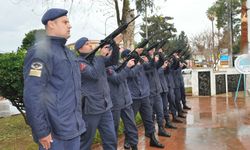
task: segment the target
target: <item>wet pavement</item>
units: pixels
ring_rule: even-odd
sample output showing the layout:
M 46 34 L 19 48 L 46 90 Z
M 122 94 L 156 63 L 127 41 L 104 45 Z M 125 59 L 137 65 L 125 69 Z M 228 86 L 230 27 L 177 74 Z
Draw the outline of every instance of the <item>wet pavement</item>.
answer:
M 235 104 L 232 96 L 220 95 L 222 96 L 210 97 L 188 97 L 188 104 L 193 109 L 188 111 L 186 119 L 181 119 L 186 123 L 175 124 L 178 128 L 177 130 L 171 129 L 167 129 L 172 135 L 170 138 L 158 137 L 161 143 L 165 144 L 164 150 L 250 150 L 250 97 L 239 96 Z M 142 125 L 139 129 L 139 141 L 138 150 L 155 150 L 159 148 L 153 148 L 149 146 L 149 139 L 144 136 L 144 129 Z M 124 137 L 122 135 L 119 139 L 119 150 L 123 150 L 123 141 Z M 102 148 L 96 146 L 95 150 L 101 150 Z

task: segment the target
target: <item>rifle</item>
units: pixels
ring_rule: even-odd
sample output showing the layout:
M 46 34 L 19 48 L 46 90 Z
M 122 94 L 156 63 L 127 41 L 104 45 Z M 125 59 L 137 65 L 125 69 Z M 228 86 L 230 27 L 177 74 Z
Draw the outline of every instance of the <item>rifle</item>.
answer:
M 182 50 L 179 54 L 179 59 L 177 59 L 181 62 L 184 62 L 185 64 L 186 57 L 185 59 L 186 55 L 189 55 L 190 54 L 189 47 L 185 48 L 187 49 Z
M 140 55 L 144 55 L 149 58 L 150 58 L 149 54 L 148 53 L 149 51 L 155 48 L 159 45 L 159 42 L 156 42 L 150 45 L 150 46 L 143 50 L 142 54 Z
M 139 57 L 139 55 L 136 51 L 137 48 L 142 48 L 146 46 L 148 44 L 149 40 L 147 39 L 145 39 L 139 44 L 138 45 L 134 50 L 129 53 L 126 60 L 119 66 L 115 69 L 116 72 L 120 72 L 126 65 L 129 60 L 134 58 L 138 59 Z
M 163 40 L 159 43 L 157 47 L 156 51 L 157 53 L 159 49 L 165 47 L 163 46 L 167 43 L 168 39 L 165 39 Z
M 187 60 L 191 58 L 192 54 L 190 51 L 186 51 L 180 58 L 180 61 L 183 63 L 185 63 L 185 60 Z
M 159 53 L 159 49 L 163 48 L 166 43 L 167 43 L 168 39 L 163 39 L 165 40 L 160 41 L 155 51 L 154 56 L 154 58 L 157 54 L 158 55 L 163 58 L 163 54 Z
M 169 66 L 174 64 L 174 59 L 176 59 L 173 54 L 179 51 L 177 50 L 179 49 L 173 49 L 171 50 L 166 52 L 164 58 L 164 63 L 165 61 L 169 62 Z
M 110 34 L 103 40 L 102 41 L 99 45 L 99 46 L 94 49 L 94 50 L 87 55 L 86 54 L 85 59 L 91 62 L 92 62 L 93 58 L 94 58 L 95 54 L 99 49 L 105 45 L 110 42 L 110 40 L 114 39 L 115 37 L 121 33 L 127 28 L 130 23 L 131 23 L 141 15 L 138 15 L 135 17 L 127 23 L 125 23 L 120 26 Z

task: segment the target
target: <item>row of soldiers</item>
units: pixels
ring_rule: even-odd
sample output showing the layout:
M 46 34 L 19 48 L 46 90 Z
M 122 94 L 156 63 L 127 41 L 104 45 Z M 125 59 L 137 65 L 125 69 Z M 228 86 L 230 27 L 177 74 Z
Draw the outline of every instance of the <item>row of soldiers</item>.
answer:
M 186 64 L 179 61 L 178 50 L 170 60 L 164 60 L 162 47 L 150 48 L 145 52 L 144 47 L 137 47 L 132 53 L 129 49 L 122 50 L 121 57 L 126 66 L 121 69 L 118 63 L 120 48 L 116 45 L 123 39 L 119 36 L 103 45 L 100 50 L 100 56 L 96 56 L 90 60 L 86 60 L 86 56 L 93 50 L 87 37 L 80 38 L 75 44 L 75 49 L 79 52 L 81 61 L 80 61 L 82 81 L 83 105 L 83 117 L 87 125 L 87 129 L 86 133 L 82 135 L 81 142 L 82 149 L 90 149 L 96 130 L 98 129 L 103 140 L 102 143 L 104 149 L 116 149 L 119 124 L 121 118 L 124 125 L 125 143 L 123 148 L 128 149 L 136 150 L 138 142 L 138 134 L 135 122 L 135 117 L 139 111 L 145 128 L 145 136 L 150 138 L 150 146 L 164 148 L 164 145 L 159 142 L 155 136 L 155 132 L 154 119 L 156 119 L 158 126 L 158 136 L 170 137 L 172 135 L 164 130 L 164 121 L 166 128 L 177 129 L 170 121 L 169 113 L 172 113 L 173 122 L 183 123 L 178 117 L 185 118 L 183 108 L 190 109 L 186 104 L 184 83 L 181 71 Z M 139 57 L 127 59 L 134 51 Z M 158 48 L 158 53 L 154 52 Z
M 47 35 L 45 39 L 39 42 L 29 49 L 24 62 L 24 100 L 28 123 L 31 126 L 34 139 L 39 145 L 39 150 L 66 150 L 70 149 L 75 150 L 90 150 L 97 128 L 101 136 L 103 148 L 106 150 L 113 150 L 117 149 L 117 144 L 118 130 L 120 118 L 123 120 L 125 137 L 124 144 L 124 149 L 138 150 L 138 131 L 135 122 L 135 116 L 139 112 L 145 128 L 145 136 L 150 138 L 150 146 L 164 148 L 164 145 L 159 142 L 155 136 L 156 131 L 154 121 L 158 123 L 158 135 L 166 137 L 172 136 L 163 127 L 177 129 L 171 122 L 169 115 L 171 113 L 173 122 L 180 123 L 184 122 L 177 117 L 185 118 L 184 109 L 190 109 L 186 104 L 185 92 L 183 78 L 181 74 L 181 70 L 185 65 L 178 55 L 178 50 L 170 57 L 166 58 L 163 54 L 162 46 L 158 47 L 150 47 L 145 51 L 144 46 L 138 47 L 132 51 L 126 49 L 121 52 L 121 57 L 124 61 L 119 65 L 120 52 L 121 50 L 117 45 L 123 40 L 121 35 L 101 41 L 100 52 L 99 56 L 93 55 L 93 50 L 90 41 L 85 36 L 75 42 L 75 49 L 79 55 L 77 56 L 65 47 L 66 39 L 69 38 L 71 26 L 66 15 L 68 10 L 54 8 L 47 11 L 42 18 L 42 22 L 45 26 Z

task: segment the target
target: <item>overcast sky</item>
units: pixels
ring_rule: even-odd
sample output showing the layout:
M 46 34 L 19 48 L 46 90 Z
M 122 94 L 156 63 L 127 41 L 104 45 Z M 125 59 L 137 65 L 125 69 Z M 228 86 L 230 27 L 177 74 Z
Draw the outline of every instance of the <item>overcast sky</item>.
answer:
M 71 3 L 65 3 L 64 0 L 0 0 L 0 21 L 1 19 L 0 28 L 0 51 L 1 53 L 5 52 L 16 51 L 21 44 L 22 40 L 25 36 L 25 34 L 32 30 L 44 28 L 40 21 L 43 14 L 48 8 L 55 7 L 70 9 L 69 17 L 72 27 L 71 36 L 67 43 L 75 42 L 79 37 L 85 36 L 91 39 L 101 39 L 105 37 L 105 21 L 106 23 L 106 34 L 112 32 L 116 27 L 115 17 L 111 17 L 113 12 L 110 7 L 105 7 L 101 4 L 97 2 L 102 0 L 74 0 L 73 6 Z M 164 15 L 174 17 L 173 22 L 179 33 L 181 31 L 185 31 L 189 38 L 203 31 L 211 28 L 211 23 L 206 16 L 206 10 L 217 0 L 168 0 L 164 2 L 163 0 L 155 0 L 157 9 L 152 14 Z M 140 20 L 142 17 L 136 21 L 136 30 L 139 31 Z M 137 34 L 136 38 L 138 41 L 140 37 Z

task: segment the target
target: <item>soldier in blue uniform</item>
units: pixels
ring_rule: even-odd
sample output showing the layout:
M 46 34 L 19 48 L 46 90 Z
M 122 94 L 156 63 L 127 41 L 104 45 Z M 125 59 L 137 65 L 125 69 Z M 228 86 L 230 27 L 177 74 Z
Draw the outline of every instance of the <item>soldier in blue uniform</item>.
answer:
M 169 109 L 171 112 L 173 120 L 173 122 L 178 123 L 182 123 L 183 121 L 178 118 L 177 115 L 178 115 L 177 113 L 177 109 L 175 101 L 175 94 L 174 92 L 175 86 L 173 74 L 173 69 L 169 66 L 168 66 L 165 71 L 165 74 L 166 80 L 168 84 L 168 91 L 169 91 L 167 96 L 168 98 L 169 105 Z
M 150 95 L 149 97 L 153 111 L 152 116 L 154 116 L 154 112 L 156 114 L 156 118 L 158 125 L 158 135 L 161 136 L 170 137 L 171 135 L 171 134 L 165 131 L 163 125 L 164 116 L 163 113 L 163 106 L 162 99 L 160 94 L 162 93 L 162 89 L 158 72 L 158 69 L 164 64 L 163 57 L 161 51 L 159 51 L 159 58 L 156 62 L 154 54 L 155 53 L 155 49 L 151 49 L 148 53 L 148 55 L 150 62 L 149 62 L 151 66 L 150 65 L 150 69 L 145 69 L 145 71 L 147 78 L 149 82 L 150 90 Z
M 191 110 L 189 109 L 191 109 L 188 105 L 187 107 L 186 100 L 185 88 L 183 76 L 181 72 L 181 70 L 186 68 L 186 64 L 181 62 L 180 63 L 180 68 L 182 69 L 179 70 L 180 84 L 181 99 L 182 105 L 183 105 L 183 109 Z M 184 111 L 183 111 L 183 112 L 187 113 Z
M 79 82 L 80 78 L 80 70 L 79 65 L 77 62 L 77 57 L 70 50 L 65 47 L 66 40 L 69 38 L 71 26 L 67 17 L 67 10 L 56 8 L 51 8 L 42 16 L 42 22 L 45 26 L 47 35 L 43 40 L 37 43 L 32 47 L 28 51 L 24 61 L 24 67 L 23 71 L 24 77 L 24 101 L 28 123 L 31 127 L 34 140 L 39 143 L 39 150 L 79 150 L 80 146 L 80 136 L 85 130 L 86 132 L 85 124 L 82 118 L 81 103 L 81 86 Z
M 146 76 L 144 69 L 150 68 L 149 64 L 148 63 L 142 64 L 138 63 L 131 71 L 131 76 L 128 77 L 127 80 L 130 92 L 131 92 L 132 99 L 133 101 L 132 106 L 134 113 L 135 118 L 139 110 L 145 129 L 145 134 L 150 136 L 150 146 L 162 148 L 164 148 L 164 145 L 160 144 L 156 138 L 155 135 L 155 129 L 152 116 L 153 112 L 152 107 L 151 108 L 149 97 L 150 93 L 150 89 L 147 77 Z M 141 52 L 142 54 L 143 48 L 138 48 L 137 51 L 140 56 Z M 146 59 L 145 56 L 144 59 Z
M 126 130 L 125 137 L 125 141 L 129 143 L 131 146 L 132 150 L 137 150 L 138 138 L 138 133 L 137 128 L 135 123 L 134 114 L 131 104 L 132 104 L 132 99 L 127 83 L 127 76 L 128 78 L 130 72 L 130 68 L 134 66 L 135 64 L 134 59 L 132 59 L 127 62 L 126 67 L 119 72 L 114 71 L 117 67 L 116 65 L 107 68 L 108 82 L 109 83 L 111 99 L 113 104 L 112 111 L 114 122 L 116 134 L 118 137 L 118 131 L 119 127 L 120 119 L 121 118 L 123 122 L 125 130 Z M 106 50 L 106 53 L 102 53 L 100 54 L 107 57 L 107 53 L 112 53 Z M 123 59 L 123 52 L 121 56 Z
M 85 37 L 80 38 L 75 44 L 75 49 L 79 52 L 80 56 L 81 81 L 82 89 L 82 94 L 84 97 L 82 102 L 83 116 L 84 121 L 85 119 L 87 131 L 81 136 L 81 150 L 90 150 L 97 128 L 100 133 L 104 150 L 116 150 L 117 146 L 117 138 L 115 132 L 113 118 L 111 111 L 112 103 L 110 95 L 110 91 L 107 79 L 106 67 L 118 64 L 119 54 L 119 48 L 115 42 L 119 43 L 122 39 L 121 34 L 113 40 L 112 38 L 109 43 L 113 50 L 112 55 L 108 57 L 100 56 L 95 56 L 91 62 L 85 59 L 85 56 L 89 54 L 92 50 L 92 46 L 90 45 L 90 41 Z
M 158 69 L 159 76 L 162 89 L 161 95 L 163 106 L 164 117 L 166 121 L 165 127 L 168 128 L 176 129 L 178 128 L 173 125 L 171 123 L 169 115 L 169 100 L 167 96 L 169 92 L 168 83 L 166 80 L 165 73 L 168 68 L 169 63 L 166 60 L 163 65 Z
M 179 72 L 181 71 L 181 67 L 180 69 L 178 58 L 179 58 L 177 53 L 174 53 L 173 63 L 171 67 L 174 70 L 170 73 L 172 73 L 175 85 L 174 91 L 175 95 L 175 102 L 178 114 L 178 117 L 184 118 L 187 117 L 183 115 L 183 110 L 181 104 L 181 98 L 180 83 L 181 85 L 180 81 L 180 77 Z

